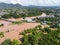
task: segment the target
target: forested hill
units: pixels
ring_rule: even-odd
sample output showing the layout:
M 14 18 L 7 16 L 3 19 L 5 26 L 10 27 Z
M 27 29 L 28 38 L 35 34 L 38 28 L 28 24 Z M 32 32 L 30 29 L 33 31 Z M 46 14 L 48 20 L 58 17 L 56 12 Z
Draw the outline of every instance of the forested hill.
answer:
M 0 8 L 19 8 L 23 7 L 32 8 L 60 8 L 60 6 L 36 6 L 32 5 L 26 6 L 21 6 L 23 5 L 16 3 L 18 4 L 12 4 L 4 3 L 0 3 Z
M 19 4 L 10 4 L 4 3 L 0 3 L 0 8 L 10 8 L 14 7 L 12 8 L 16 7 L 14 8 L 19 8 L 23 6 Z

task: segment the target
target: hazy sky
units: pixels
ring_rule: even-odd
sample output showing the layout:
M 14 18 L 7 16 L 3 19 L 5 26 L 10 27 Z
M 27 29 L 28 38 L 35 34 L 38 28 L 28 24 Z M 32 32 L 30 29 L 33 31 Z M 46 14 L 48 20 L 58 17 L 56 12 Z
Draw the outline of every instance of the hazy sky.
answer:
M 18 3 L 23 5 L 27 5 L 25 6 L 29 5 L 33 5 L 46 6 L 60 6 L 60 0 L 0 0 L 0 2 L 11 3 L 15 4 Z

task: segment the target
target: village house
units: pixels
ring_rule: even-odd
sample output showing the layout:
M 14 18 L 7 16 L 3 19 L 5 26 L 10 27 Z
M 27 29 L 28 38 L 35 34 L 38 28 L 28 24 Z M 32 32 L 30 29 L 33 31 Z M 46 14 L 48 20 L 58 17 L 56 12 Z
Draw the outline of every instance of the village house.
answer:
M 60 18 L 58 18 L 57 21 L 52 24 L 52 27 L 60 27 Z
M 36 22 L 37 17 L 39 19 L 50 18 L 54 18 L 54 15 L 47 15 L 44 13 L 43 12 L 40 16 L 34 17 L 27 17 L 26 16 L 25 21 L 30 22 Z M 46 21 L 42 22 L 45 24 L 46 24 Z M 34 19 L 35 19 L 35 20 L 34 21 Z
M 33 19 L 35 18 L 31 18 L 27 17 L 26 19 L 25 17 L 25 21 L 30 22 L 35 22 Z
M 60 17 L 60 14 L 58 14 L 56 15 Z
M 60 18 L 58 18 L 57 23 L 60 27 Z

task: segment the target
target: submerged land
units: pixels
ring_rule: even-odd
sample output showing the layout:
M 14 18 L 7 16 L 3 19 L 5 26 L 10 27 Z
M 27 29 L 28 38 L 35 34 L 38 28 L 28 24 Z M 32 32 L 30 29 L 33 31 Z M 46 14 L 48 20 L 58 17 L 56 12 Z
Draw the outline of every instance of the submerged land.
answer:
M 14 7 L 16 6 L 14 5 L 11 6 L 11 4 L 9 9 L 8 7 L 10 6 L 8 6 L 4 8 L 5 7 L 1 8 L 0 9 L 0 44 L 3 45 L 60 45 L 60 8 L 55 7 L 51 8 L 53 7 L 42 7 L 44 8 L 40 7 L 35 6 L 37 7 L 33 6 L 32 8 L 31 6 L 27 7 L 23 6 L 25 7 L 21 7 L 21 6 L 17 4 L 19 6 Z M 16 7 L 20 6 L 19 7 L 19 8 Z M 13 8 L 11 7 L 14 6 Z

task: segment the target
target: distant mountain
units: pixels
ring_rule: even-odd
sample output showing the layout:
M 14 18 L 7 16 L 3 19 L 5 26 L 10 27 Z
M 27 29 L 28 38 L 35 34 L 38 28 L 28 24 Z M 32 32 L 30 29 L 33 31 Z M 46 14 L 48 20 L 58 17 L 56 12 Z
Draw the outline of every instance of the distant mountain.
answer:
M 23 8 L 21 7 L 30 8 L 60 8 L 60 6 L 37 6 L 31 5 L 27 6 L 23 6 L 19 4 L 10 4 L 4 3 L 0 3 L 0 8 Z
M 40 6 L 30 5 L 25 7 L 34 8 L 34 7 L 37 8 L 60 8 L 60 6 Z
M 4 3 L 0 3 L 0 8 L 9 8 L 18 7 L 16 8 L 20 7 L 19 8 L 23 6 L 19 4 L 10 4 Z

